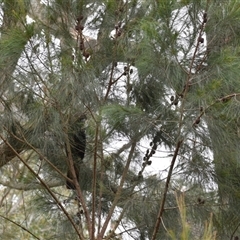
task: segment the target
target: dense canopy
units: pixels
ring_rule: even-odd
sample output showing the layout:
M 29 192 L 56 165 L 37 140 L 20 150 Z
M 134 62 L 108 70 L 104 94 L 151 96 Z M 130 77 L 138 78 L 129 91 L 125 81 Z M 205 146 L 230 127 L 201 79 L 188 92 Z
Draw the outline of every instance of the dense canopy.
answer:
M 240 112 L 239 49 L 240 29 L 240 4 L 238 0 L 225 1 L 221 0 L 107 0 L 103 1 L 85 0 L 1 0 L 0 57 L 0 196 L 1 239 L 125 239 L 184 239 L 238 239 L 240 235 L 240 222 L 239 205 L 240 193 L 239 174 Z

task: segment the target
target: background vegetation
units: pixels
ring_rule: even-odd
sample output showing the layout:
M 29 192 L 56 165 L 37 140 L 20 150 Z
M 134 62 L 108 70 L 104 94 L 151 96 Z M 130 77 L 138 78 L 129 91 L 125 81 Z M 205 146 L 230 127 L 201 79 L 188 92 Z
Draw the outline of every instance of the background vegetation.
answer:
M 0 71 L 0 197 L 1 239 L 185 239 L 238 239 L 240 222 L 239 205 L 240 201 L 239 164 L 240 125 L 239 121 L 240 105 L 240 87 L 239 74 L 240 4 L 238 0 L 160 0 L 125 0 L 86 1 L 74 0 L 31 1 L 27 0 L 1 0 Z M 83 160 L 74 147 L 81 133 L 86 133 L 86 148 Z M 164 170 L 159 170 L 165 158 L 169 158 L 169 166 Z M 70 181 L 76 190 L 66 188 L 66 180 Z

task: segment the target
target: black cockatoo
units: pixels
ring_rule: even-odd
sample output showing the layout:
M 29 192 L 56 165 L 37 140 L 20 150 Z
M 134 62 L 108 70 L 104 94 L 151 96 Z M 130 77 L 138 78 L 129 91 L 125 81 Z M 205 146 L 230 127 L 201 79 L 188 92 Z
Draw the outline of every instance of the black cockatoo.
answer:
M 83 128 L 83 120 L 81 117 L 80 120 L 78 120 L 75 122 L 71 131 L 69 134 L 69 139 L 71 148 L 71 152 L 74 165 L 74 167 L 77 179 L 79 182 L 79 169 L 85 154 L 86 142 L 86 134 L 84 129 Z M 76 189 L 74 183 L 67 180 L 66 183 L 66 187 L 69 189 Z M 67 177 L 73 180 L 73 177 L 71 172 L 68 168 Z

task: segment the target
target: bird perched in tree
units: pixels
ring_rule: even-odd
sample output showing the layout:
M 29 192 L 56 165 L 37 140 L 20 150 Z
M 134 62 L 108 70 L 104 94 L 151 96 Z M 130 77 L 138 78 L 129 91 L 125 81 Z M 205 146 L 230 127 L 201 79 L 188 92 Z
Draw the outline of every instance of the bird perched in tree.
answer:
M 74 123 L 71 132 L 69 133 L 69 137 L 71 153 L 73 161 L 74 168 L 76 175 L 78 182 L 79 180 L 79 169 L 85 154 L 86 142 L 86 134 L 84 129 L 83 128 L 83 122 L 84 118 L 82 117 L 81 117 Z M 76 187 L 74 183 L 67 180 L 66 183 L 66 187 L 69 189 L 76 189 Z M 73 180 L 73 175 L 70 169 L 68 169 L 67 176 L 69 179 Z

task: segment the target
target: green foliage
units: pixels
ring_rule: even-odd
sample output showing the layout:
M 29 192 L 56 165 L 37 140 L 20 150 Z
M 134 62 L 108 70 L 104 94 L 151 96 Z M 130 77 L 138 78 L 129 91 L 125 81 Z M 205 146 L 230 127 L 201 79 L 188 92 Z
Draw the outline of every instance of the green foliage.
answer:
M 109 106 L 105 106 L 102 110 L 103 115 L 106 119 L 111 129 L 111 128 L 120 133 L 121 132 L 131 135 L 131 134 L 135 133 L 136 129 L 135 130 L 136 122 L 137 121 L 138 121 L 138 125 L 137 127 L 140 131 L 143 130 L 140 126 L 141 126 L 141 121 L 138 120 L 144 117 L 144 113 L 138 108 L 132 106 L 126 107 L 128 106 L 114 105 L 107 105 Z
M 20 54 L 21 54 L 23 48 L 29 39 L 29 34 L 30 36 L 32 35 L 27 32 L 25 34 L 21 29 L 17 28 L 13 28 L 5 32 L 4 36 L 2 36 L 0 44 L 0 48 L 2 53 L 2 65 L 5 58 L 6 61 L 6 58 L 16 56 Z
M 239 208 L 240 188 L 239 183 L 239 101 L 240 97 L 239 72 L 239 27 L 240 9 L 238 1 L 166 1 L 59 1 L 51 1 L 48 5 L 35 3 L 39 7 L 36 13 L 32 11 L 32 1 L 2 1 L 3 16 L 0 41 L 1 61 L 0 83 L 1 87 L 0 106 L 0 150 L 1 182 L 0 217 L 4 218 L 1 230 L 4 239 L 121 239 L 133 238 L 138 239 L 217 239 L 216 232 L 225 239 L 239 235 Z M 82 130 L 87 134 L 87 146 L 83 160 L 73 152 L 74 139 Z M 65 189 L 66 175 L 70 169 L 76 190 Z M 167 169 L 160 171 L 157 164 L 165 158 L 170 158 Z M 26 23 L 27 14 L 35 20 L 31 25 Z M 97 37 L 93 40 L 90 33 L 96 30 Z M 185 39 L 184 45 L 179 39 Z M 178 29 L 177 24 L 184 24 Z

